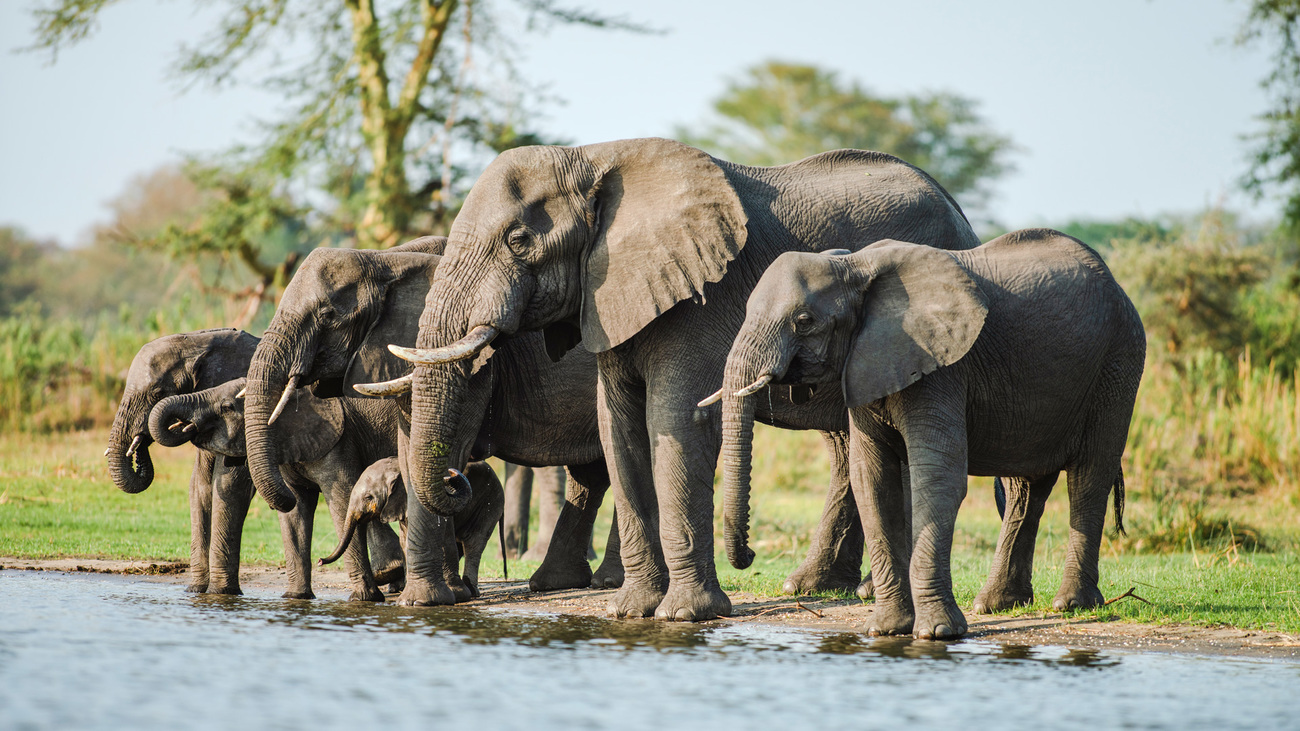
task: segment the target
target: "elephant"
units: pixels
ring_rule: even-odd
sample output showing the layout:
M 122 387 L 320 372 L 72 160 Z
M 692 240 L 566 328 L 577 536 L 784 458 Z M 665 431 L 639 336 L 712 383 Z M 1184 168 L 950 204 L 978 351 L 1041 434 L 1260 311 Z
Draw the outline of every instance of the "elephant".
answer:
M 292 510 L 298 502 L 276 466 L 282 462 L 268 425 L 300 386 L 309 386 L 318 396 L 382 396 L 396 402 L 400 445 L 406 425 L 402 410 L 409 400 L 400 387 L 411 366 L 387 350 L 388 342 L 414 344 L 420 312 L 441 257 L 408 249 L 409 243 L 394 251 L 314 250 L 305 258 L 286 290 L 249 367 L 245 408 L 249 468 L 259 493 L 277 510 Z M 622 583 L 617 534 L 611 532 L 605 560 L 594 574 L 586 559 L 593 522 L 608 483 L 597 430 L 594 401 L 596 372 L 594 356 L 580 351 L 556 364 L 547 358 L 539 336 L 501 344 L 499 356 L 475 380 L 473 416 L 457 438 L 472 446 L 476 460 L 493 456 L 531 467 L 564 465 L 569 468 L 568 494 L 545 559 L 529 582 L 537 590 Z M 461 581 L 442 561 L 445 525 L 411 496 L 408 511 L 407 582 L 400 601 L 413 604 L 450 603 L 465 591 Z M 331 505 L 337 520 L 346 512 L 345 492 Z M 360 393 L 354 386 L 381 384 Z
M 405 543 L 407 496 L 398 458 L 390 457 L 378 461 L 366 468 L 351 490 L 344 527 L 339 544 L 329 556 L 319 559 L 318 565 L 324 566 L 337 560 L 353 540 L 360 542 L 359 553 L 363 561 L 367 558 L 365 526 L 373 522 L 387 523 L 398 522 Z M 502 525 L 505 500 L 502 486 L 494 471 L 486 463 L 476 462 L 469 465 L 463 476 L 471 485 L 476 497 L 465 509 L 453 517 L 454 533 L 459 555 L 447 557 L 453 565 L 463 556 L 465 563 L 461 578 L 474 597 L 479 596 L 479 567 L 483 553 L 494 527 Z
M 277 445 L 278 469 L 288 473 L 298 507 L 283 534 L 290 577 L 289 597 L 311 599 L 310 573 L 299 568 L 309 557 L 317 492 L 325 496 L 340 536 L 344 534 L 345 513 L 350 490 L 367 466 L 383 458 L 397 456 L 398 436 L 396 409 L 392 404 L 357 398 L 318 398 L 307 389 L 299 389 L 272 429 Z M 191 440 L 196 446 L 224 456 L 227 460 L 244 461 L 247 455 L 244 404 L 245 378 L 239 378 L 209 389 L 165 398 L 151 411 L 149 427 L 155 441 L 161 444 Z M 346 563 L 354 601 L 385 601 L 379 583 L 401 584 L 404 569 L 400 542 L 386 522 L 368 524 L 369 544 L 379 558 L 379 571 L 374 573 L 369 558 L 360 554 L 366 542 L 352 542 Z
M 143 346 L 133 359 L 126 376 L 124 391 L 111 428 L 106 455 L 111 479 L 124 492 L 135 494 L 143 491 L 151 485 L 155 473 L 149 451 L 153 441 L 148 428 L 149 414 L 161 399 L 214 386 L 245 374 L 259 339 L 240 330 L 224 328 L 169 335 L 154 340 Z M 238 572 L 240 544 L 243 522 L 253 494 L 250 474 L 243 465 L 229 465 L 212 452 L 200 449 L 196 454 L 189 486 L 191 529 L 190 583 L 185 591 L 241 595 Z
M 731 613 L 731 602 L 719 585 L 714 563 L 712 477 L 722 439 L 721 408 L 695 405 L 719 386 L 728 350 L 744 319 L 745 302 L 764 269 L 784 251 L 817 251 L 893 237 L 950 249 L 970 249 L 980 244 L 957 202 L 926 173 L 888 154 L 853 150 L 832 151 L 776 168 L 733 164 L 669 139 L 632 139 L 575 147 L 533 146 L 507 150 L 490 163 L 469 193 L 454 223 L 421 320 L 417 347 L 395 349 L 417 365 L 413 373 L 410 488 L 430 511 L 451 514 L 470 497 L 443 489 L 440 481 L 449 465 L 461 464 L 469 456 L 456 440 L 474 372 L 494 341 L 540 330 L 549 355 L 557 358 L 579 345 L 597 358 L 600 437 L 614 490 L 626 580 L 607 606 L 610 615 L 700 621 Z M 840 395 L 824 391 L 808 399 L 785 388 L 758 406 L 758 417 L 776 426 L 838 433 L 841 446 L 850 424 Z M 854 510 L 845 488 L 838 509 Z
M 953 596 L 949 564 L 955 517 L 966 492 L 967 474 L 1011 476 L 1007 510 L 991 572 L 976 604 L 1005 604 L 1033 597 L 1030 582 L 1037 517 L 1024 521 L 1027 501 L 1044 502 L 1062 471 L 1066 472 L 1070 504 L 1070 529 L 1062 585 L 1052 604 L 1059 610 L 1100 605 L 1098 553 L 1112 490 L 1117 530 L 1122 531 L 1124 486 L 1121 462 L 1146 352 L 1145 334 L 1137 312 L 1100 257 L 1082 242 L 1050 229 L 1011 232 L 976 249 L 952 252 L 886 239 L 851 253 L 785 253 L 767 269 L 748 300 L 746 319 L 729 353 L 724 378 L 725 519 L 729 560 L 742 568 L 754 557 L 747 544 L 752 414 L 760 391 L 779 386 L 840 392 L 849 413 L 852 483 L 868 534 L 876 603 L 868 628 L 870 634 L 913 634 L 920 639 L 948 639 L 964 635 L 968 625 Z M 902 479 L 901 465 L 909 466 L 910 480 Z
M 503 527 L 507 557 L 535 561 L 543 561 L 548 550 L 551 536 L 565 501 L 566 476 L 564 470 L 558 467 L 532 468 L 505 462 L 505 494 L 506 508 Z M 529 527 L 533 486 L 537 485 L 539 525 L 536 540 L 529 541 Z M 596 556 L 593 545 L 589 544 L 586 553 L 588 561 L 594 560 Z

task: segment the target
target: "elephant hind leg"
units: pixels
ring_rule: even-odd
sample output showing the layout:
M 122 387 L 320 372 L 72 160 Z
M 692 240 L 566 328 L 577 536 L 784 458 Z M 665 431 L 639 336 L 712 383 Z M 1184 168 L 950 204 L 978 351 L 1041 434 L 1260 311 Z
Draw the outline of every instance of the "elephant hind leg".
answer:
M 191 593 L 202 593 L 207 590 L 210 580 L 209 560 L 210 552 L 212 517 L 213 468 L 215 463 L 213 454 L 199 449 L 196 455 L 189 486 L 189 504 L 191 523 L 191 557 L 189 570 L 190 582 L 185 591 Z
M 569 588 L 583 588 L 593 585 L 593 575 L 587 556 L 596 516 L 609 485 L 607 469 L 603 459 L 595 463 L 571 467 L 564 501 L 554 528 L 549 538 L 549 547 L 541 565 L 531 578 L 529 584 L 532 591 L 545 591 Z
M 1047 475 L 1031 478 L 1003 478 L 1006 489 L 1006 503 L 1000 536 L 988 579 L 974 601 L 973 610 L 976 614 L 987 614 L 1033 603 L 1032 581 L 1033 562 L 1037 531 L 1046 501 L 1059 477 L 1059 471 Z
M 846 432 L 822 432 L 831 458 L 831 479 L 823 512 L 804 561 L 784 582 L 783 591 L 788 594 L 828 591 L 842 591 L 855 592 L 861 587 L 870 586 L 862 580 L 861 572 L 865 537 L 850 483 L 848 464 L 849 439 Z

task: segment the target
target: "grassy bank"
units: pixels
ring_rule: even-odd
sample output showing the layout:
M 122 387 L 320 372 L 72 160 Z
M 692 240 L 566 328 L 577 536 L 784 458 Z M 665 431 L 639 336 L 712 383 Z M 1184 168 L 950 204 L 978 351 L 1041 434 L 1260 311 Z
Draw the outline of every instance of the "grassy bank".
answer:
M 193 454 L 189 448 L 153 450 L 158 476 L 152 488 L 137 496 L 119 492 L 108 479 L 102 453 L 107 433 L 96 430 L 52 437 L 12 435 L 0 439 L 0 555 L 36 558 L 62 556 L 184 561 L 189 557 L 187 485 Z M 1239 515 L 1265 538 L 1252 550 L 1240 540 L 1219 540 L 1219 549 L 1195 539 L 1183 550 L 1145 552 L 1109 533 L 1102 550 L 1102 589 L 1111 598 L 1132 588 L 1151 605 L 1129 598 L 1089 614 L 1099 617 L 1151 622 L 1190 622 L 1300 632 L 1299 558 L 1292 510 L 1277 510 L 1278 498 L 1272 493 L 1238 494 L 1225 506 L 1215 494 L 1205 495 L 1206 513 Z M 731 570 L 719 546 L 717 560 L 724 589 L 774 594 L 804 555 L 821 510 L 828 470 L 821 439 L 814 434 L 760 428 L 756 437 L 753 545 L 759 556 L 750 570 Z M 975 478 L 961 513 L 953 559 L 955 589 L 959 602 L 968 608 L 986 576 L 999 526 L 989 479 Z M 1036 604 L 1016 613 L 1047 612 L 1059 583 L 1068 526 L 1064 483 L 1050 502 L 1040 531 L 1035 567 Z M 243 535 L 244 561 L 276 565 L 283 559 L 274 511 L 256 499 Z M 318 510 L 313 555 L 325 555 L 336 538 L 323 505 Z M 1131 503 L 1133 522 L 1155 521 L 1150 501 L 1139 496 Z M 597 549 L 602 549 L 610 513 L 608 499 L 597 528 Z M 500 561 L 489 557 L 482 566 L 485 577 L 500 577 Z M 511 575 L 526 576 L 536 565 L 513 560 Z M 487 555 L 498 556 L 494 538 Z

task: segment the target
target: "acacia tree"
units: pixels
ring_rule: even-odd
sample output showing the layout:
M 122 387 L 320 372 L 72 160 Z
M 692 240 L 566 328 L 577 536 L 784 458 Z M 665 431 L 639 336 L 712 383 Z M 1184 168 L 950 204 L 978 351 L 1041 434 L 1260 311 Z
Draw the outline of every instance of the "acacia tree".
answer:
M 975 101 L 948 93 L 931 93 L 895 98 L 875 96 L 855 81 L 845 83 L 834 72 L 807 65 L 769 61 L 749 68 L 712 103 L 716 119 L 697 132 L 687 128 L 677 129 L 678 138 L 737 162 L 759 165 L 785 164 L 830 149 L 849 148 L 876 150 L 891 153 L 927 171 L 966 206 L 978 209 L 989 198 L 988 184 L 1011 169 L 1007 158 L 1014 148 L 1008 137 L 995 133 L 975 111 Z
M 1300 235 L 1300 44 L 1300 0 L 1252 0 L 1246 20 L 1239 30 L 1236 40 L 1239 45 L 1264 44 L 1272 47 L 1274 70 L 1260 83 L 1270 98 L 1271 108 L 1259 117 L 1263 128 L 1248 138 L 1254 142 L 1251 167 L 1243 179 L 1244 187 L 1259 198 L 1271 191 L 1278 191 L 1284 199 L 1283 224 L 1293 235 Z
M 218 87 L 249 82 L 274 91 L 293 108 L 284 119 L 263 121 L 266 137 L 260 146 L 232 150 L 223 163 L 225 174 L 210 172 L 209 179 L 244 180 L 225 192 L 273 181 L 282 197 L 289 188 L 329 193 L 342 220 L 362 247 L 391 247 L 417 228 L 426 231 L 444 226 L 454 203 L 457 166 L 451 162 L 453 149 L 468 155 L 539 141 L 524 122 L 529 91 L 494 93 L 487 88 L 522 88 L 498 21 L 506 12 L 524 13 L 529 30 L 560 23 L 643 31 L 625 20 L 557 6 L 554 0 L 364 0 L 216 0 L 222 11 L 218 22 L 196 46 L 181 48 L 173 69 L 178 76 Z M 37 48 L 57 57 L 58 50 L 91 36 L 105 7 L 119 0 L 48 0 L 34 10 Z M 482 81 L 472 72 L 472 51 L 495 76 Z M 215 245 L 237 248 L 250 242 L 214 240 Z M 237 196 L 225 195 L 229 207 Z

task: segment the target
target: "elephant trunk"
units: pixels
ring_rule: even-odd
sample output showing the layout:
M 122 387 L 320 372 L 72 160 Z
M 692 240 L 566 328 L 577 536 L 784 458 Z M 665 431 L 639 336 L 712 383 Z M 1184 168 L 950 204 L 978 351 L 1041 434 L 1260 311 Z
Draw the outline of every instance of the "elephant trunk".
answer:
M 285 482 L 280 472 L 280 448 L 275 442 L 268 424 L 274 408 L 290 384 L 289 370 L 291 366 L 289 341 L 285 336 L 268 330 L 258 348 L 250 365 L 245 395 L 245 419 L 244 424 L 247 453 L 247 464 L 258 492 L 272 508 L 280 512 L 290 512 L 298 505 L 295 495 Z
M 149 487 L 154 477 L 154 469 L 148 448 L 152 440 L 144 428 L 147 416 L 146 407 L 139 399 L 124 399 L 116 416 L 110 432 L 108 448 L 106 452 L 111 479 L 118 488 L 129 494 L 140 493 Z M 138 422 L 139 426 L 133 428 L 133 422 Z
M 165 447 L 176 447 L 190 440 L 197 432 L 196 427 L 203 404 L 201 397 L 196 394 L 185 394 L 166 398 L 161 401 L 151 410 L 149 418 L 149 432 L 155 442 Z M 186 425 L 173 430 L 178 421 Z
M 466 479 L 453 479 L 454 468 L 463 462 L 464 456 L 455 436 L 460 423 L 462 402 L 467 391 L 470 365 L 467 360 L 438 366 L 418 366 L 413 384 L 412 420 L 410 436 L 411 452 L 409 463 L 411 486 L 420 502 L 426 509 L 441 515 L 454 515 L 464 508 L 471 499 L 472 489 Z
M 360 510 L 353 510 L 348 513 L 339 543 L 330 555 L 318 560 L 318 565 L 323 566 L 337 561 L 343 554 L 351 542 L 358 527 L 364 526 L 366 516 Z

